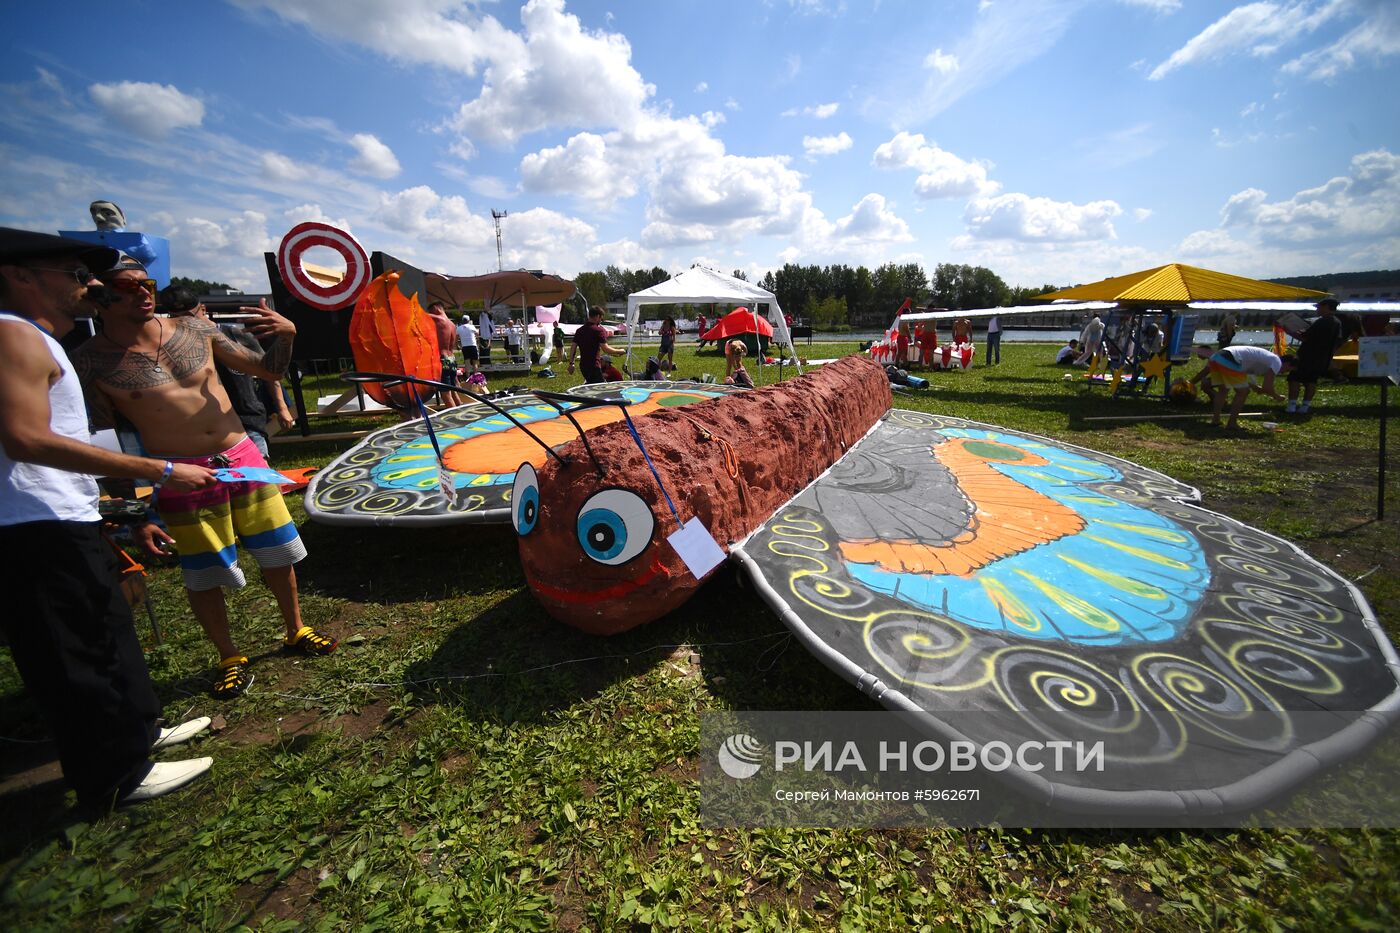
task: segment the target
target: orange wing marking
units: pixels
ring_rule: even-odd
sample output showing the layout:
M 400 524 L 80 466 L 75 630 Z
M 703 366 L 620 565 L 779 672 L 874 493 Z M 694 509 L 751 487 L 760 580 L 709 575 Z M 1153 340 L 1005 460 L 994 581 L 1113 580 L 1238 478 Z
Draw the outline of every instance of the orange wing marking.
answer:
M 844 557 L 853 563 L 876 564 L 886 572 L 955 575 L 965 577 L 996 561 L 1082 531 L 1086 520 L 1066 506 L 1004 475 L 993 467 L 993 463 L 1012 463 L 1024 466 L 1048 466 L 1049 461 L 1029 451 L 989 441 L 967 438 L 952 438 L 933 449 L 933 456 L 948 468 L 975 509 L 970 527 L 945 544 L 931 545 L 911 540 L 886 541 L 878 540 L 847 541 L 839 544 Z
M 504 430 L 487 432 L 450 445 L 443 451 L 443 461 L 450 471 L 467 474 L 513 474 L 523 462 L 529 462 L 538 469 L 545 464 L 547 454 L 518 427 L 513 426 Z M 553 449 L 579 436 L 572 424 L 562 415 L 554 419 L 529 423 L 530 430 Z M 617 406 L 607 405 L 575 411 L 574 416 L 584 431 L 622 419 L 621 411 Z M 634 418 L 650 414 L 666 406 L 663 400 L 674 396 L 698 401 L 709 397 L 679 393 L 655 393 L 644 401 L 629 406 L 628 411 Z

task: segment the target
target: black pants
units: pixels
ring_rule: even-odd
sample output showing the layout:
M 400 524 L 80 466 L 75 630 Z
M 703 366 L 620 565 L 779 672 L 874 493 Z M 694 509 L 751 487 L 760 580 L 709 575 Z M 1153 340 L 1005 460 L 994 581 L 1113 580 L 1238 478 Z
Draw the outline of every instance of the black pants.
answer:
M 590 366 L 589 364 L 580 362 L 580 367 L 585 383 L 594 384 L 606 381 L 600 366 L 596 365 Z
M 6 605 L 0 615 L 16 666 L 29 692 L 44 716 L 57 746 L 64 776 L 85 807 L 108 808 L 143 779 L 151 767 L 149 754 L 161 712 L 126 601 L 120 589 L 114 557 L 95 523 L 40 521 L 0 527 L 0 584 Z

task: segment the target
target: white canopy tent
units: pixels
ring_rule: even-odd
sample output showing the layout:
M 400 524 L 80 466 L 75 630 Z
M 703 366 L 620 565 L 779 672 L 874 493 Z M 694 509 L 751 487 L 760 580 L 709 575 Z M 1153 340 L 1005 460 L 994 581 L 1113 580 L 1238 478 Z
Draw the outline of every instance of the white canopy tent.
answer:
M 671 304 L 745 304 L 757 318 L 757 304 L 767 305 L 766 319 L 772 325 L 779 347 L 789 347 L 793 345 L 783 312 L 774 294 L 751 283 L 720 272 L 697 265 L 666 281 L 628 296 L 626 319 L 628 327 L 628 357 L 630 362 L 632 344 L 642 305 Z M 761 376 L 762 362 L 760 358 L 759 364 Z

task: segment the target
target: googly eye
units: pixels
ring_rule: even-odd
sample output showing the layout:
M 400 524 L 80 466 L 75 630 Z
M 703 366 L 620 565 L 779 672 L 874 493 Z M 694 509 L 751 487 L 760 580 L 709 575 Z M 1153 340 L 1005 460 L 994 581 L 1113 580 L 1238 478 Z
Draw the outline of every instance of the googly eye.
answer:
M 613 566 L 624 564 L 639 555 L 651 541 L 655 525 L 655 519 L 648 504 L 635 493 L 620 489 L 610 489 L 596 493 L 585 502 L 579 513 L 577 523 L 577 536 L 584 553 L 591 559 L 602 564 Z
M 516 473 L 512 488 L 512 523 L 518 535 L 525 536 L 534 530 L 538 519 L 540 504 L 539 484 L 536 470 L 528 461 L 521 464 Z

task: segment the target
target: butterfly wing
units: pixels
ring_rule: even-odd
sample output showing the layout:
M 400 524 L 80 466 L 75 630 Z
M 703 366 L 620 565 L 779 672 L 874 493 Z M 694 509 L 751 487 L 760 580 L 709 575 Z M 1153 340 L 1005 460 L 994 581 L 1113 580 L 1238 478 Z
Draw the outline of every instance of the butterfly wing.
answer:
M 915 712 L 932 734 L 977 742 L 1108 737 L 1110 773 L 1037 775 L 1011 768 L 1006 776 L 1047 799 L 1098 812 L 1186 811 L 1240 807 L 1278 791 L 1374 736 L 1374 726 L 1355 710 L 1393 717 L 1399 695 L 1393 650 L 1357 589 L 1289 543 L 1199 507 L 1197 490 L 1126 461 L 1034 436 L 954 418 L 896 410 L 838 464 L 731 552 L 767 601 L 817 657 L 891 709 Z
M 413 525 L 503 523 L 511 522 L 510 494 L 517 467 L 523 462 L 543 463 L 546 453 L 518 425 L 479 400 L 431 416 L 456 497 L 454 503 L 440 484 L 437 456 L 420 419 L 373 433 L 314 475 L 304 502 L 309 518 L 320 523 L 359 525 Z M 622 395 L 633 402 L 634 417 L 647 411 L 709 399 L 740 390 L 726 386 L 647 381 L 577 386 L 570 393 L 593 397 Z M 575 427 L 553 406 L 526 392 L 492 400 L 552 447 L 559 447 L 578 436 Z M 598 419 L 620 417 L 615 407 L 605 406 L 582 415 L 585 429 Z

